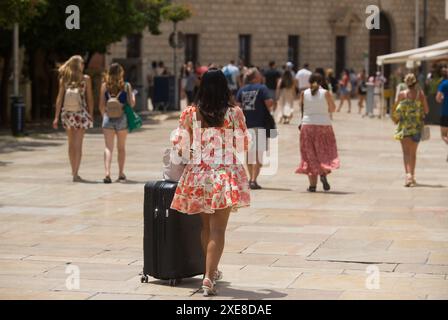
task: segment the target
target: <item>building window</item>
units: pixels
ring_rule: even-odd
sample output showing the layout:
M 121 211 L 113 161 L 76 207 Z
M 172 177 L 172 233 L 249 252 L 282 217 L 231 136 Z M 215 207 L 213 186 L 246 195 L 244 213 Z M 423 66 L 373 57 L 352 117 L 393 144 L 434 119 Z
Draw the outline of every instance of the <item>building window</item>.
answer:
M 344 36 L 337 36 L 336 39 L 336 51 L 335 49 L 336 55 L 336 77 L 339 77 L 343 71 L 346 67 L 346 37 Z
M 290 35 L 288 38 L 288 61 L 293 63 L 294 64 L 294 68 L 299 68 L 299 55 L 300 37 L 296 35 Z
M 185 63 L 187 63 L 190 61 L 194 63 L 195 65 L 198 61 L 198 47 L 199 49 L 198 42 L 198 35 L 196 34 L 186 34 L 185 41 Z
M 142 35 L 140 34 L 132 34 L 127 37 L 127 58 L 141 58 L 142 40 Z
M 245 64 L 247 66 L 251 65 L 251 35 L 240 35 L 239 38 L 239 57 Z
M 141 33 L 137 33 L 139 34 L 133 34 L 129 35 L 127 40 L 126 55 L 127 58 L 141 58 L 142 54 L 142 37 Z

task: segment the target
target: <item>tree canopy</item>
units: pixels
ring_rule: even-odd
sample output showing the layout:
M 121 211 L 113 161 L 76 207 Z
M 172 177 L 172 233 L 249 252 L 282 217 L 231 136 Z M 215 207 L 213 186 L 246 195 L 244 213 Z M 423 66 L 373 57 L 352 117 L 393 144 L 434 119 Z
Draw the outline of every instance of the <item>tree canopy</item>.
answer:
M 37 7 L 38 13 L 30 22 L 30 27 L 24 36 L 28 48 L 41 48 L 58 52 L 62 54 L 105 52 L 109 44 L 119 41 L 126 35 L 141 32 L 145 27 L 149 27 L 150 31 L 154 33 L 159 33 L 158 27 L 161 21 L 160 11 L 166 4 L 166 0 L 92 0 L 47 0 Z M 68 16 L 65 11 L 67 6 L 76 4 L 80 10 L 80 29 L 68 30 L 65 26 L 65 22 Z
M 161 14 L 164 20 L 168 20 L 174 23 L 177 23 L 186 20 L 190 18 L 192 14 L 192 11 L 187 6 L 180 4 L 170 4 L 166 6 L 164 6 L 161 10 Z
M 46 0 L 0 0 L 0 28 L 7 30 L 12 29 L 14 23 L 18 22 L 22 27 L 26 27 L 29 23 L 31 18 L 35 17 L 38 13 L 37 8 L 46 2 Z

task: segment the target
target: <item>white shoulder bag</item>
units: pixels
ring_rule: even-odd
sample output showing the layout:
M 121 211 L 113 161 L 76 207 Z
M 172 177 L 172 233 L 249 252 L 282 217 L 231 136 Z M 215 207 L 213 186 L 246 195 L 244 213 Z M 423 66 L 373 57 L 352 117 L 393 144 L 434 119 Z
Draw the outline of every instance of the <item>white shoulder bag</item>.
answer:
M 178 154 L 178 150 L 174 147 L 170 147 L 165 150 L 163 158 L 163 179 L 169 181 L 178 182 L 181 178 L 186 167 L 186 163 L 190 161 L 189 157 L 190 153 L 187 158 L 185 154 L 181 159 Z M 193 112 L 193 131 L 199 127 L 196 112 Z M 172 160 L 177 159 L 177 162 Z

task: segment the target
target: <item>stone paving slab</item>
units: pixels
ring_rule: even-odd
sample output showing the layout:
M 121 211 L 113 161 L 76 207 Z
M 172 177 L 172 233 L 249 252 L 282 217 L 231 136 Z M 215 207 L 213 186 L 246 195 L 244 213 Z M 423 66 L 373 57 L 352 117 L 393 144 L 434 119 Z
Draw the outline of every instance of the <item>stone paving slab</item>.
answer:
M 363 119 L 357 115 L 335 114 L 334 123 L 342 167 L 330 176 L 333 192 L 310 194 L 305 191 L 308 186 L 306 177 L 293 174 L 299 162 L 298 116 L 292 125 L 280 125 L 279 146 L 279 172 L 274 176 L 260 178 L 260 184 L 266 189 L 252 193 L 252 206 L 231 215 L 221 268 L 224 272 L 224 280 L 219 286 L 220 296 L 212 299 L 357 299 L 448 299 L 448 215 L 446 147 L 439 139 L 438 127 L 430 127 L 433 139 L 420 145 L 417 174 L 419 187 L 410 189 L 403 188 L 404 178 L 400 145 L 392 139 L 393 125 L 389 120 Z M 70 181 L 65 135 L 61 133 L 20 139 L 0 137 L 0 146 L 4 145 L 3 140 L 15 140 L 9 148 L 0 148 L 0 299 L 183 300 L 202 300 L 200 277 L 186 280 L 176 288 L 169 287 L 166 281 L 151 279 L 147 285 L 139 282 L 143 264 L 142 246 L 143 228 L 143 186 L 146 181 L 160 179 L 161 159 L 171 131 L 178 121 L 168 120 L 158 124 L 145 125 L 142 131 L 130 135 L 128 141 L 127 184 L 102 185 L 104 141 L 101 134 L 91 133 L 86 134 L 83 162 L 80 173 L 87 183 L 75 184 Z M 67 266 L 78 266 L 80 271 L 80 289 L 70 290 L 67 286 Z M 375 267 L 379 269 L 380 289 L 367 290 L 368 271 Z M 117 176 L 117 167 L 114 159 L 113 178 Z

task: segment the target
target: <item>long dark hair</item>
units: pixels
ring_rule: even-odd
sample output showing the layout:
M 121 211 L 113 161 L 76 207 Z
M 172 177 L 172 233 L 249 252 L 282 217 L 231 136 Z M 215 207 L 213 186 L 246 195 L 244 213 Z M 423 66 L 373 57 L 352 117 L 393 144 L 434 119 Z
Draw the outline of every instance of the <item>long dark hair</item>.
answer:
M 282 76 L 281 81 L 281 89 L 288 88 L 292 87 L 294 83 L 294 80 L 292 74 L 290 70 L 285 70 Z
M 220 127 L 223 125 L 225 116 L 229 107 L 231 107 L 231 93 L 228 87 L 226 78 L 223 72 L 215 68 L 211 68 L 203 75 L 196 98 L 195 105 L 197 106 L 202 117 L 210 127 Z

